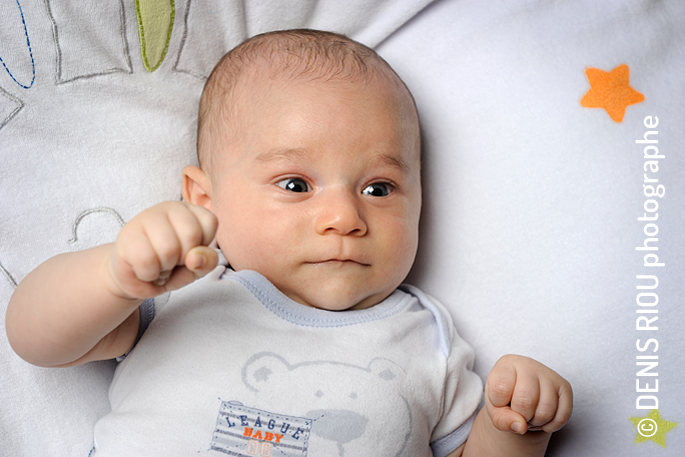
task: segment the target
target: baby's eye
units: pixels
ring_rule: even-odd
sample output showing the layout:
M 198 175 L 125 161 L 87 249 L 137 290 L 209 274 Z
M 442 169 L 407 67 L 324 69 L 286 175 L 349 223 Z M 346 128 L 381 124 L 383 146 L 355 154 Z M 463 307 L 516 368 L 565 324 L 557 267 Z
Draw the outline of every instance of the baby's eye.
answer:
M 369 185 L 361 191 L 363 195 L 377 197 L 384 197 L 388 195 L 392 192 L 393 188 L 391 184 L 385 183 L 380 182 L 378 183 L 374 183 Z
M 310 191 L 308 184 L 303 180 L 299 178 L 288 178 L 278 182 L 277 185 L 282 188 L 288 191 L 293 192 L 302 193 Z

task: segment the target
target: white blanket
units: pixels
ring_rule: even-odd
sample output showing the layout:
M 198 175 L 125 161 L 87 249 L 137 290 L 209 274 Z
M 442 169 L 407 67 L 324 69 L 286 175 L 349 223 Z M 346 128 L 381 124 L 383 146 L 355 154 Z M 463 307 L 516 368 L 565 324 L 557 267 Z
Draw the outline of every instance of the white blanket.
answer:
M 43 260 L 60 252 L 82 249 L 112 240 L 125 220 L 162 199 L 180 199 L 180 169 L 194 160 L 195 110 L 204 79 L 219 56 L 251 34 L 280 28 L 309 27 L 339 31 L 376 48 L 397 69 L 415 95 L 423 122 L 425 197 L 420 255 L 410 280 L 449 306 L 461 335 L 476 348 L 476 370 L 484 378 L 498 357 L 509 352 L 535 357 L 567 377 L 575 389 L 575 412 L 570 424 L 553 438 L 548 456 L 679 455 L 685 439 L 685 417 L 685 383 L 682 376 L 685 318 L 680 299 L 683 295 L 685 203 L 683 146 L 685 118 L 685 3 L 678 0 L 558 0 L 434 0 L 430 0 L 251 2 L 212 0 L 114 0 L 93 2 L 6 0 L 0 4 L 0 313 L 4 311 L 15 284 Z M 107 390 L 115 363 L 108 361 L 60 371 L 30 367 L 13 354 L 2 331 L 0 335 L 0 454 L 15 456 L 86 456 L 91 445 L 91 425 L 107 408 Z M 637 275 L 658 277 L 657 289 L 638 289 L 651 281 Z M 649 197 L 650 186 L 664 185 L 665 195 Z M 650 396 L 658 398 L 658 415 L 652 412 Z M 656 387 L 658 392 L 636 392 L 636 388 Z M 645 160 L 645 153 L 664 157 Z

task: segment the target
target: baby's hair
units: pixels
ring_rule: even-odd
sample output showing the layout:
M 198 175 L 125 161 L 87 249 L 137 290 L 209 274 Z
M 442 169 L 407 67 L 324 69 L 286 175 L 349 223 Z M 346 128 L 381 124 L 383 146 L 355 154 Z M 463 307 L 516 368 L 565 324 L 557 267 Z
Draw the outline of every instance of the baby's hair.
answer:
M 372 49 L 341 34 L 307 29 L 295 29 L 263 33 L 248 39 L 227 53 L 217 64 L 207 80 L 200 102 L 197 142 L 198 158 L 201 168 L 211 170 L 214 145 L 211 138 L 217 138 L 231 121 L 233 95 L 243 76 L 258 64 L 260 73 L 271 78 L 302 79 L 331 81 L 335 80 L 364 81 L 373 78 L 381 77 L 397 83 L 399 91 L 406 91 L 413 104 L 411 94 L 394 70 Z

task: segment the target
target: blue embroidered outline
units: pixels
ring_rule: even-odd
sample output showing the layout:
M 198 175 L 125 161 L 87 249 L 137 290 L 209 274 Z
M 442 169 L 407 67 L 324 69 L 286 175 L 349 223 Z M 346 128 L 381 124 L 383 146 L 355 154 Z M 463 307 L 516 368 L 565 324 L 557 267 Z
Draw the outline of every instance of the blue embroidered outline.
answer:
M 14 82 L 24 89 L 28 89 L 32 87 L 35 81 L 36 76 L 35 63 L 33 55 L 30 41 L 22 8 L 20 4 L 19 0 L 15 0 L 19 9 L 25 34 L 30 57 L 31 58 L 32 72 L 32 78 L 30 83 L 28 86 L 21 83 L 16 79 L 7 66 L 0 56 L 0 61 L 7 72 Z

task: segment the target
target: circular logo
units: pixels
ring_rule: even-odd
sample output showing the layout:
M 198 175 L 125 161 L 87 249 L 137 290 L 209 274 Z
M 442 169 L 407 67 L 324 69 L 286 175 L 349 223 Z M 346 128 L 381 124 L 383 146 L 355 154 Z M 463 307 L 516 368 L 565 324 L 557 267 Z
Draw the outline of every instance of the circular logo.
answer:
M 638 433 L 644 437 L 648 438 L 656 434 L 658 428 L 657 424 L 653 419 L 649 418 L 644 418 L 638 423 L 637 427 Z

